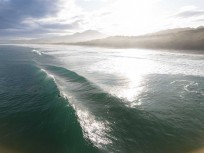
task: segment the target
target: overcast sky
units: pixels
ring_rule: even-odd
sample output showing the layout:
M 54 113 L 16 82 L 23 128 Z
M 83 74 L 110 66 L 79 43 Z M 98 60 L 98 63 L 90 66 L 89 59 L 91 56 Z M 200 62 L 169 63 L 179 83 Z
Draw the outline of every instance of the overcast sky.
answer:
M 13 38 L 22 38 L 45 37 L 57 35 L 72 34 L 70 33 L 78 32 L 90 29 L 95 30 L 111 35 L 137 35 L 156 31 L 164 29 L 186 27 L 196 27 L 204 24 L 204 0 L 0 0 L 0 39 Z

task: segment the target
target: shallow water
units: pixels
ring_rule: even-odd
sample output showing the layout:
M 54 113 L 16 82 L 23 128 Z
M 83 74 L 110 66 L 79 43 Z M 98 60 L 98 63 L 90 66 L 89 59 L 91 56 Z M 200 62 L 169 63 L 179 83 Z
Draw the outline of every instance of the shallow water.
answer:
M 26 153 L 93 153 L 101 152 L 108 153 L 184 153 L 193 151 L 198 149 L 204 147 L 204 59 L 204 55 L 198 54 L 192 54 L 179 52 L 171 53 L 167 51 L 159 51 L 135 49 L 110 49 L 69 46 L 35 45 L 26 46 L 2 45 L 0 48 L 0 144 L 7 147 Z

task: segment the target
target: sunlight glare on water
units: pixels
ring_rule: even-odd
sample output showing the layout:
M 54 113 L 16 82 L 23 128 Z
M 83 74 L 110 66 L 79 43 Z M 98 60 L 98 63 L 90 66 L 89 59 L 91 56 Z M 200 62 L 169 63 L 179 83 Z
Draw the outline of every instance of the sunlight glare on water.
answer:
M 84 135 L 87 139 L 91 140 L 93 144 L 99 148 L 103 149 L 103 146 L 111 143 L 111 141 L 107 136 L 109 130 L 108 126 L 106 122 L 99 121 L 92 115 L 87 111 L 81 110 L 77 110 L 77 116 L 78 116 L 80 120 L 79 121 L 83 129 Z
M 110 86 L 108 87 L 109 93 L 115 95 L 120 98 L 126 99 L 128 101 L 127 105 L 130 106 L 140 105 L 141 103 L 136 100 L 138 95 L 144 90 L 145 90 L 144 78 L 147 74 L 151 73 L 152 70 L 155 69 L 155 63 L 153 60 L 149 60 L 148 57 L 150 56 L 148 52 L 133 52 L 131 49 L 124 54 L 124 52 L 119 52 L 121 51 L 114 53 L 113 54 L 108 60 L 100 62 L 99 63 L 95 65 L 93 69 L 107 73 L 113 73 L 118 75 L 116 76 L 120 76 L 119 81 L 122 80 L 120 85 L 114 86 L 115 87 Z
M 89 140 L 97 147 L 103 149 L 104 146 L 112 143 L 108 136 L 107 136 L 110 131 L 109 124 L 109 122 L 107 121 L 103 121 L 98 119 L 89 111 L 88 111 L 82 103 L 77 102 L 77 100 L 74 95 L 72 96 L 68 93 L 65 84 L 67 84 L 65 80 L 56 76 L 55 77 L 44 70 L 50 76 L 52 76 L 57 79 L 55 80 L 61 92 L 60 94 L 67 99 L 69 99 L 69 102 L 74 109 L 75 109 L 78 120 L 83 130 L 84 137 L 88 140 Z M 70 86 L 68 85 L 67 85 L 68 87 Z

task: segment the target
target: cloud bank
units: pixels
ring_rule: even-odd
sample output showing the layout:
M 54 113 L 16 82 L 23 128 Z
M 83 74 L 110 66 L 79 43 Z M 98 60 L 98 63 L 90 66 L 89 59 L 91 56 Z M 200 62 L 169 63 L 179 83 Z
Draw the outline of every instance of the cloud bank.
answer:
M 69 23 L 61 22 L 56 20 L 56 22 L 54 19 L 49 22 L 49 18 L 50 19 L 57 16 L 58 14 L 62 9 L 62 0 L 0 0 L 0 36 L 2 37 L 6 36 L 7 37 L 13 37 L 17 36 L 28 37 L 36 37 L 37 35 L 42 36 L 46 34 L 53 33 L 57 32 L 60 33 L 60 30 L 77 28 L 78 26 L 79 20 L 73 21 Z
M 27 18 L 39 18 L 44 17 L 48 15 L 52 15 L 56 13 L 58 10 L 56 1 L 54 4 L 51 0 L 8 0 L 1 0 L 0 3 L 0 18 L 1 20 L 0 29 L 6 29 L 10 28 L 19 27 L 20 29 L 21 23 L 22 21 Z
M 187 0 L 181 4 L 178 2 L 177 6 L 172 6 L 176 0 L 169 1 L 165 0 L 88 0 L 0 0 L 0 39 L 29 38 L 46 37 L 58 35 L 64 35 L 91 29 L 100 31 L 107 34 L 118 35 L 135 35 L 147 33 L 169 28 L 196 26 L 202 25 L 204 21 L 204 10 L 198 8 L 194 6 L 184 5 L 191 1 Z M 201 0 L 196 0 L 196 3 L 203 4 Z

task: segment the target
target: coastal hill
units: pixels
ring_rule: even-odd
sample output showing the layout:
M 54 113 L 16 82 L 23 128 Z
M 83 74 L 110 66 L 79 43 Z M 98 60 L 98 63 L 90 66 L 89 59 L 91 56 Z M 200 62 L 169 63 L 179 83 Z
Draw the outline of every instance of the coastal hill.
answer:
M 0 43 L 8 43 L 31 44 L 50 44 L 67 43 L 74 43 L 79 42 L 90 41 L 92 40 L 105 38 L 108 36 L 106 35 L 94 30 L 86 30 L 88 31 L 79 32 L 69 35 L 60 36 L 50 37 L 41 38 L 31 39 L 26 40 L 24 39 L 4 40 L 0 40 Z
M 159 49 L 182 50 L 195 50 L 204 51 L 204 28 L 202 25 L 201 27 L 195 28 L 182 28 L 170 29 L 157 32 L 140 36 L 108 36 L 104 34 L 94 30 L 89 30 L 82 32 L 78 32 L 71 35 L 67 35 L 61 36 L 36 39 L 26 40 L 12 40 L 1 42 L 2 43 L 15 43 L 38 44 L 57 44 L 70 45 L 93 46 L 99 47 L 118 48 L 138 48 L 155 49 Z
M 35 43 L 72 43 L 79 42 L 88 41 L 96 39 L 99 39 L 107 37 L 106 35 L 94 30 L 86 30 L 88 31 L 73 33 L 75 34 L 69 35 L 61 36 L 49 38 L 45 38 L 30 40 L 30 42 Z
M 197 28 L 184 28 L 172 29 L 158 32 L 146 35 L 140 36 L 113 36 L 102 39 L 93 40 L 84 42 L 72 43 L 70 44 L 75 45 L 79 45 L 96 46 L 103 47 L 124 48 L 138 48 L 159 49 L 165 49 L 186 50 L 204 50 L 204 27 L 199 27 Z

